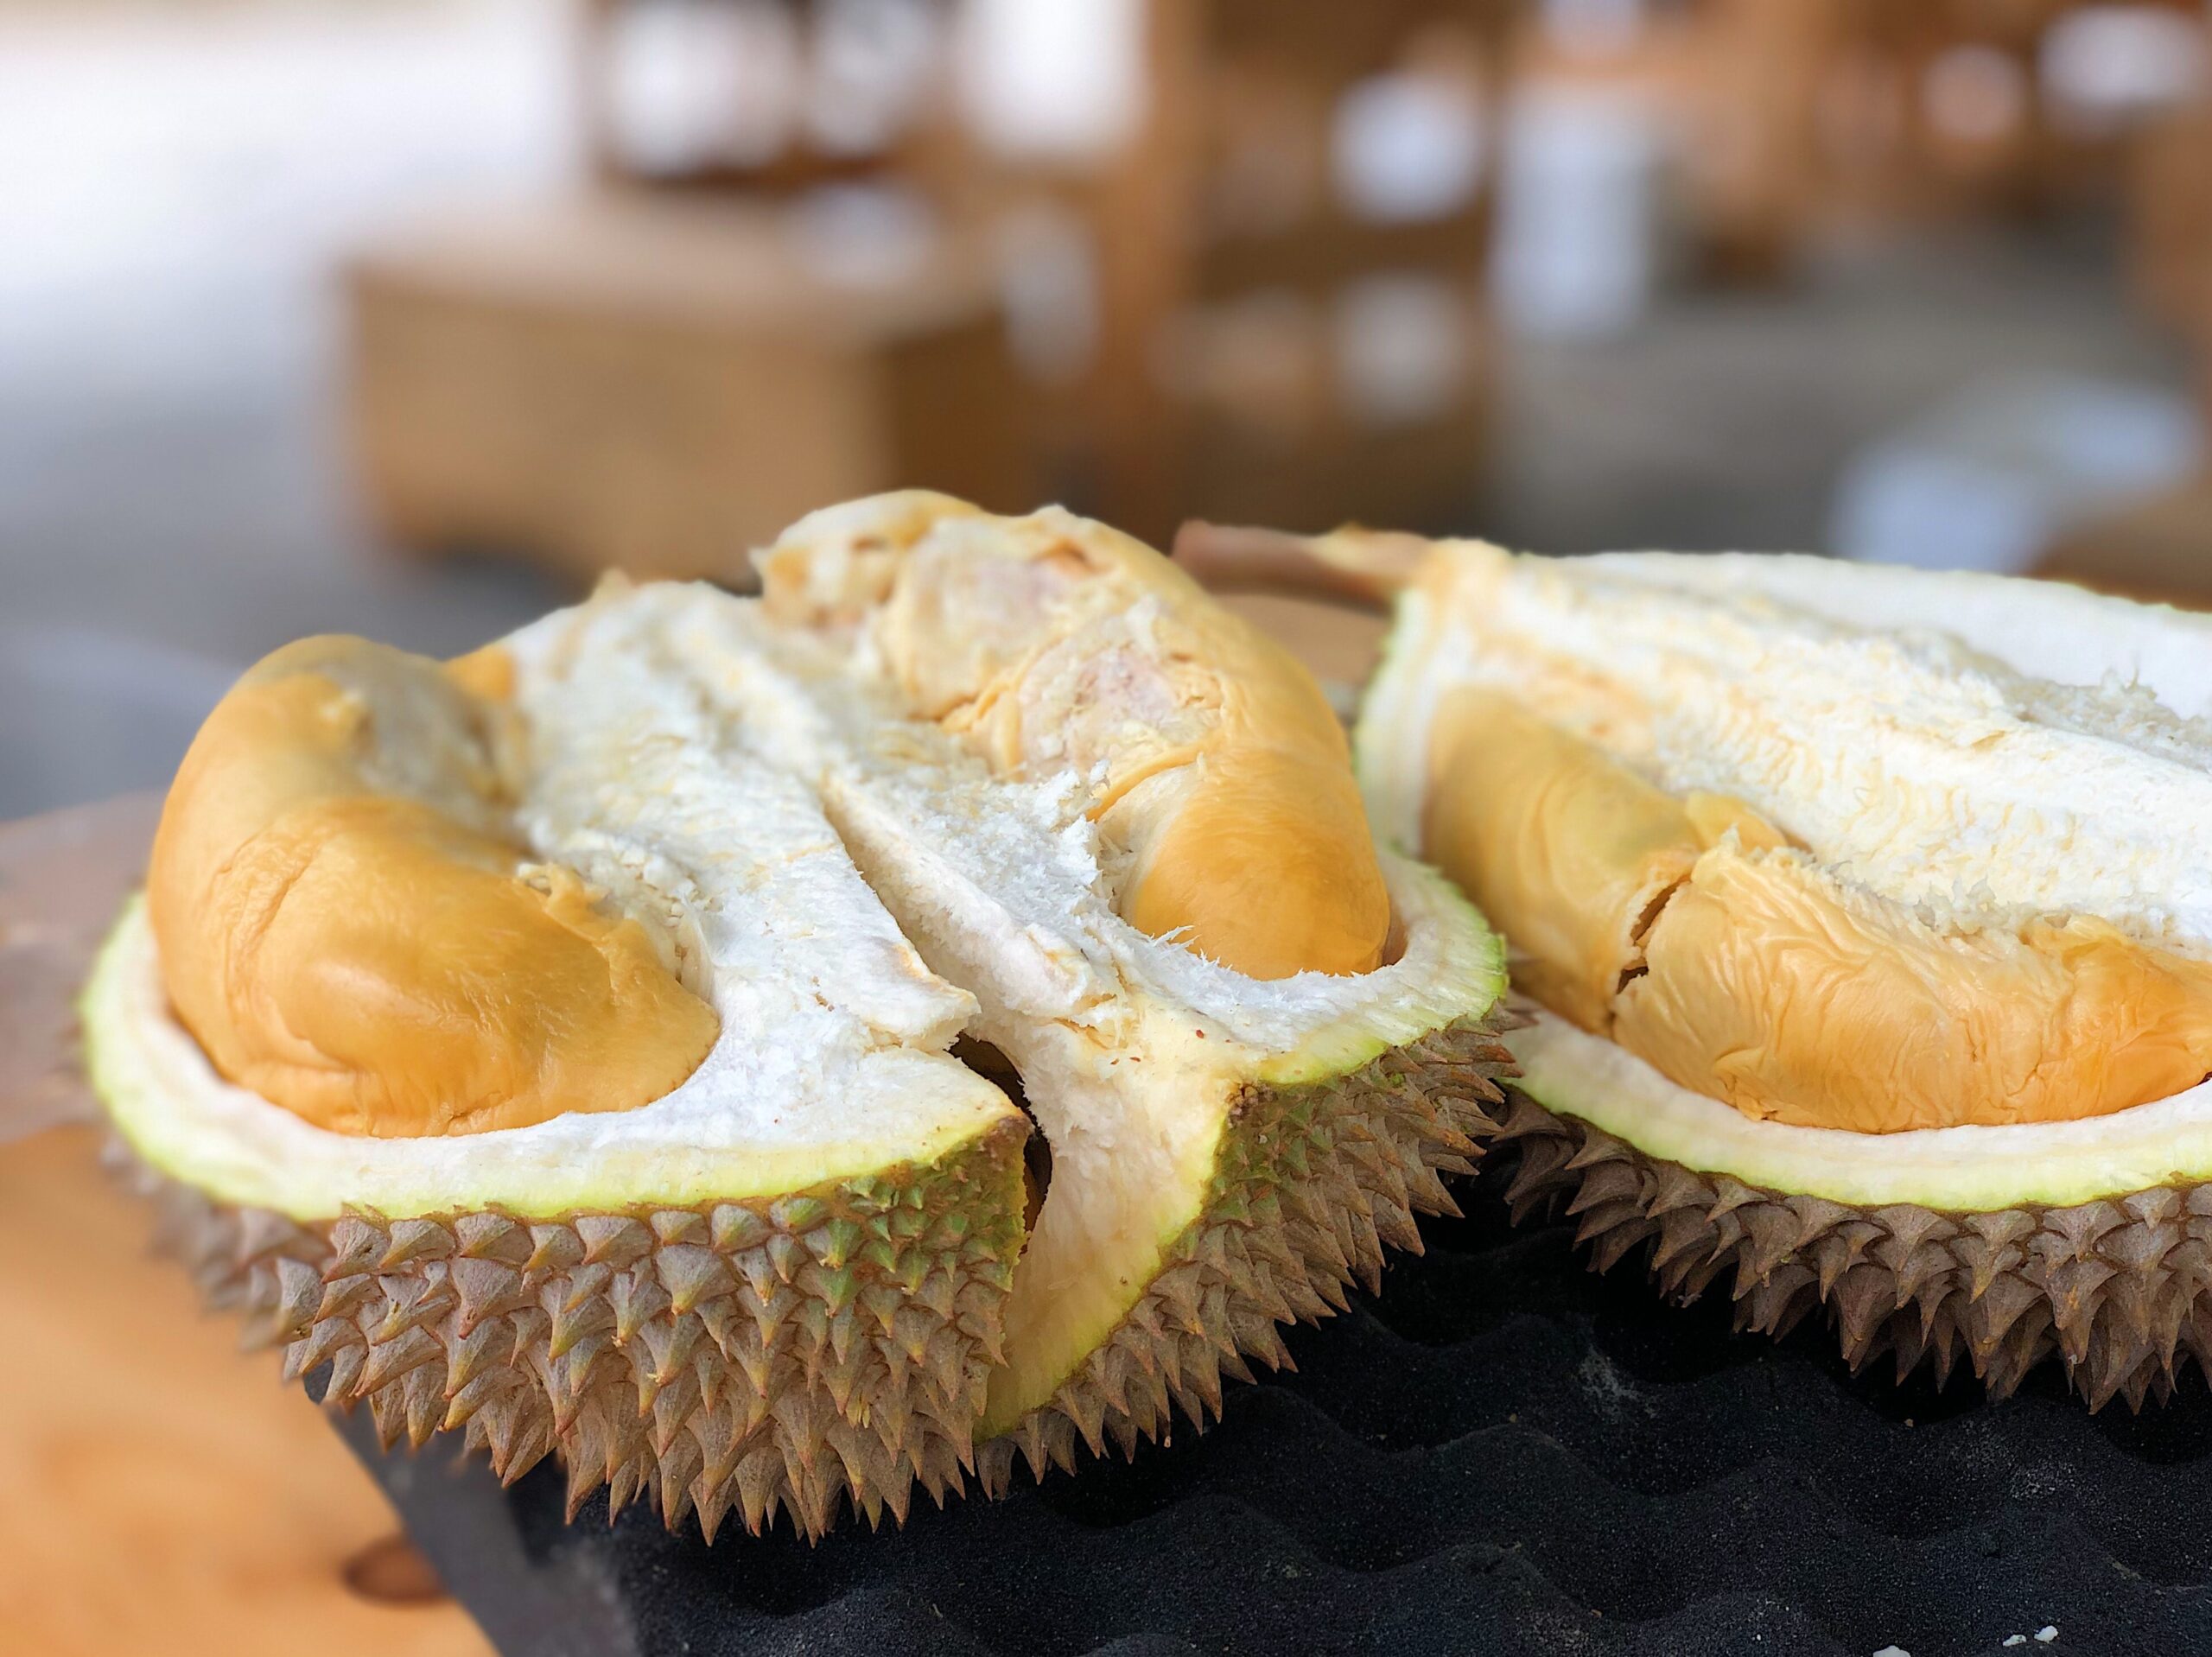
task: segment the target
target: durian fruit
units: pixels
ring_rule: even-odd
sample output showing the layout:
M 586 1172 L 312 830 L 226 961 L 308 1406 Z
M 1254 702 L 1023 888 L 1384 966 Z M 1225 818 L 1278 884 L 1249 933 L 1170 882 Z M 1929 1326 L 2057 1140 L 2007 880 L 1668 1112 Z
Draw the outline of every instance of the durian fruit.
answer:
M 756 1530 L 780 1509 L 817 1533 L 843 1502 L 903 1514 L 915 1481 L 939 1496 L 961 1482 L 1021 1237 L 1025 1119 L 1001 1091 L 949 1055 L 974 999 L 928 972 L 853 866 L 806 786 L 725 739 L 688 695 L 590 613 L 555 619 L 456 672 L 360 641 L 314 640 L 276 653 L 219 705 L 181 766 L 156 841 L 145 898 L 125 912 L 84 999 L 89 1067 L 123 1141 L 164 1207 L 167 1233 L 215 1301 L 245 1308 L 251 1337 L 284 1343 L 289 1373 L 330 1366 L 329 1397 L 368 1405 L 385 1444 L 459 1427 L 510 1480 L 557 1448 L 575 1504 L 604 1482 L 614 1504 L 651 1498 L 672 1524 L 692 1509 L 710 1535 L 733 1508 Z M 509 695 L 481 695 L 463 682 L 512 677 Z
M 1749 1326 L 1777 1332 L 1825 1308 L 1853 1366 L 1891 1354 L 1901 1375 L 1925 1360 L 1941 1378 L 1962 1361 L 1999 1396 L 2052 1354 L 2092 1405 L 2167 1391 L 2186 1361 L 2212 1368 L 2212 619 L 2017 579 L 1872 568 L 1810 559 L 1622 554 L 1561 562 L 1440 543 L 1415 564 L 1351 532 L 1306 550 L 1340 585 L 1351 570 L 1399 592 L 1397 619 L 1358 725 L 1358 767 L 1379 834 L 1445 867 L 1507 935 L 1516 982 L 1537 1011 L 1508 1041 L 1522 1067 L 1503 1134 L 1522 1146 L 1516 1207 L 1562 1197 L 1601 1267 L 1643 1249 L 1665 1289 L 1686 1299 L 1720 1283 Z
M 1177 1406 L 1196 1423 L 1219 1408 L 1220 1377 L 1286 1359 L 1274 1325 L 1340 1305 L 1347 1282 L 1377 1282 L 1383 1243 L 1418 1248 L 1414 1213 L 1452 1209 L 1438 1176 L 1470 1165 L 1505 1060 L 1491 1019 L 1503 988 L 1503 950 L 1478 916 L 1433 873 L 1374 849 L 1338 724 L 1309 674 L 1146 546 L 1057 510 L 1010 521 L 918 492 L 833 508 L 794 525 L 762 559 L 764 604 L 696 610 L 669 629 L 694 659 L 728 664 L 711 694 L 783 763 L 812 781 L 849 850 L 933 969 L 976 993 L 982 1010 L 968 1030 L 1016 1070 L 1050 1149 L 1051 1178 L 1007 1308 L 1007 1362 L 992 1374 L 981 1432 L 985 1482 L 1002 1485 L 1019 1455 L 1033 1470 L 1165 1432 Z
M 826 1529 L 842 1508 L 903 1517 L 915 1482 L 932 1495 L 1165 1431 L 1175 1407 L 1200 1421 L 1249 1357 L 1280 1362 L 1279 1320 L 1321 1315 L 1447 1197 L 1438 1178 L 1471 1165 L 1508 1060 L 1493 1037 L 1503 949 L 1448 882 L 1371 844 L 1341 733 L 1309 677 L 1144 548 L 1064 512 L 998 520 L 938 497 L 899 495 L 808 519 L 765 558 L 765 600 L 690 586 L 614 586 L 474 656 L 442 665 L 353 640 L 308 640 L 263 663 L 218 708 L 180 771 L 153 853 L 146 895 L 123 917 L 84 996 L 88 1062 L 131 1167 L 207 1290 L 303 1374 L 327 1364 L 334 1402 L 367 1404 L 387 1444 L 460 1427 L 508 1479 L 557 1453 L 572 1495 L 652 1500 L 666 1520 Z

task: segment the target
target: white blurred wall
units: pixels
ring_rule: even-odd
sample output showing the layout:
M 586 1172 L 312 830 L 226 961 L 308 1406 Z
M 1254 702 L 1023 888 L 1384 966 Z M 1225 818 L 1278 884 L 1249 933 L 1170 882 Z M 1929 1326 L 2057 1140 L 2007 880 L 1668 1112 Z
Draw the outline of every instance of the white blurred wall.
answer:
M 540 0 L 392 0 L 372 5 L 265 0 L 143 8 L 0 5 L 0 818 L 162 783 L 202 713 L 238 666 L 287 638 L 314 631 L 356 630 L 427 650 L 456 650 L 514 625 L 548 602 L 539 585 L 514 573 L 429 568 L 378 556 L 353 519 L 331 425 L 339 331 L 330 264 L 355 233 L 398 211 L 566 175 L 571 165 L 564 14 Z
M 401 206 L 554 176 L 568 168 L 570 143 L 563 9 L 543 0 L 414 0 L 380 5 L 326 3 L 0 10 L 0 396 L 35 381 L 50 395 L 70 382 L 89 399 L 229 374 L 256 353 L 296 352 L 312 333 L 328 257 L 359 229 Z

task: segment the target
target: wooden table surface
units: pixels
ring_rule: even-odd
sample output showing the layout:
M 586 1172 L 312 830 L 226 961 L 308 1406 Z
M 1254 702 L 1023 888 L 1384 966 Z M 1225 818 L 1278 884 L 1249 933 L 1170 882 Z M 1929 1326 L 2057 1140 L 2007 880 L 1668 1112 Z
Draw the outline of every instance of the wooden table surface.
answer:
M 105 1657 L 125 1652 L 257 1657 L 457 1657 L 489 1649 L 470 1618 L 430 1580 L 381 1494 L 299 1388 L 282 1384 L 276 1354 L 240 1355 L 232 1319 L 203 1316 L 181 1269 L 148 1253 L 150 1213 L 109 1182 L 97 1164 L 99 1134 L 75 1059 L 72 1000 L 106 922 L 139 876 L 158 801 L 143 795 L 0 827 L 0 1648 L 46 1657 Z M 1295 600 L 1253 598 L 1237 606 L 1293 644 L 1341 697 L 1370 667 L 1381 624 Z
M 0 1649 L 41 1657 L 111 1657 L 125 1653 L 235 1657 L 478 1657 L 490 1649 L 471 1618 L 430 1579 L 380 1492 L 299 1387 L 283 1385 L 275 1353 L 239 1354 L 233 1320 L 204 1316 L 181 1269 L 148 1253 L 151 1214 L 105 1177 L 74 1055 L 69 1003 L 101 928 L 141 869 L 156 803 L 143 797 L 0 827 Z

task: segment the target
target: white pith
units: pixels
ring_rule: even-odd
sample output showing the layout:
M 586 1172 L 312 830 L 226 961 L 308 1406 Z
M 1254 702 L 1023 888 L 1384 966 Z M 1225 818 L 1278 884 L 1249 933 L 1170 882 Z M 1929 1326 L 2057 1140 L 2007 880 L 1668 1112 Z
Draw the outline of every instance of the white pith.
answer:
M 1880 631 L 1937 628 L 2019 672 L 2069 686 L 2096 687 L 2110 676 L 2123 683 L 2141 683 L 2183 719 L 2212 716 L 2212 617 L 2111 597 L 2069 586 L 1972 573 L 1872 568 L 1809 555 L 1636 553 L 1600 554 L 1586 561 L 1597 568 L 1691 592 L 1752 591 L 1841 622 Z
M 1030 784 L 997 778 L 956 738 L 903 716 L 888 686 L 852 669 L 838 644 L 767 623 L 759 609 L 667 587 L 635 595 L 636 653 L 651 651 L 702 685 L 731 723 L 815 788 L 850 854 L 933 968 L 974 992 L 982 1009 L 969 1028 L 1014 1062 L 1053 1155 L 1052 1184 L 1007 1306 L 1007 1349 L 1017 1361 L 995 1375 L 990 1419 L 1001 1423 L 1045 1400 L 1066 1369 L 1132 1305 L 1160 1267 L 1163 1250 L 1200 1211 L 1234 1090 L 1245 1080 L 1291 1083 L 1343 1072 L 1452 1018 L 1484 1012 L 1503 986 L 1496 942 L 1434 875 L 1394 860 L 1387 871 L 1407 941 L 1396 962 L 1357 979 L 1310 974 L 1262 983 L 1135 930 L 1119 917 L 1078 777 Z
M 1849 565 L 1817 558 L 1632 553 L 1539 564 L 1529 577 L 1548 587 L 1536 608 L 1509 613 L 1525 625 L 1564 632 L 1578 664 L 1599 676 L 1652 674 L 1659 632 L 1673 625 L 1722 680 L 1810 674 L 1815 651 L 1860 655 L 1866 671 L 1811 720 L 1760 746 L 1693 698 L 1673 740 L 1618 755 L 1674 792 L 1700 787 L 1738 795 L 1773 816 L 1853 881 L 1966 925 L 2025 911 L 2093 915 L 2150 941 L 2200 955 L 2212 938 L 2212 778 L 2202 720 L 2212 714 L 2212 619 L 2040 583 Z M 1962 1212 L 2074 1202 L 2212 1177 L 2212 1083 L 2087 1121 L 1871 1134 L 1764 1121 L 1675 1082 L 1618 1045 L 1543 1012 L 1507 1038 L 1529 1095 L 1661 1158 L 1753 1184 L 1868 1207 L 1902 1203 Z M 1356 749 L 1377 834 L 1417 850 L 1433 720 L 1453 685 L 1484 680 L 1528 694 L 1512 663 L 1488 655 L 1431 591 L 1415 587 L 1402 597 L 1387 657 L 1363 706 Z M 1834 781 L 1848 755 L 1880 767 L 1955 765 L 1932 835 L 1915 845 L 1882 837 L 1885 820 Z M 1956 719 L 1950 731 L 1932 730 L 1916 708 L 1901 741 L 1894 685 L 1886 702 L 1878 666 L 1910 676 Z M 1716 659 L 1739 647 L 1768 600 L 1783 637 L 1738 668 Z M 1730 764 L 1751 750 L 1780 756 L 1801 748 L 1820 756 L 1796 772 Z M 1917 630 L 1920 644 L 1848 639 L 1837 628 Z M 1991 734 L 2024 756 L 2005 777 L 1985 765 Z M 1603 632 L 1573 605 L 1584 590 L 1605 594 Z M 1960 670 L 1947 702 L 1932 664 Z
M 682 1088 L 639 1109 L 445 1140 L 370 1140 L 327 1133 L 219 1078 L 168 1011 L 143 915 L 126 915 L 86 995 L 93 1062 L 119 1126 L 149 1163 L 219 1199 L 317 1219 L 359 1205 L 394 1216 L 494 1205 L 527 1215 L 774 1194 L 942 1155 L 1015 1113 L 1004 1094 L 943 1052 L 963 1028 L 999 1046 L 1017 1066 L 1054 1155 L 1052 1189 L 1017 1277 L 1007 1345 L 1035 1403 L 1143 1292 L 1167 1243 L 1200 1211 L 1234 1090 L 1245 1081 L 1296 1083 L 1339 1074 L 1452 1019 L 1486 1013 L 1503 984 L 1501 946 L 1440 879 L 1395 859 L 1386 867 L 1405 944 L 1395 962 L 1363 977 L 1254 981 L 1135 930 L 1117 917 L 1079 778 L 1007 781 L 935 726 L 910 720 L 825 643 L 766 624 L 756 604 L 701 587 L 659 587 L 611 594 L 537 623 L 510 640 L 532 755 L 518 821 L 541 857 L 574 866 L 624 910 L 664 929 L 687 981 L 710 998 L 723 1022 L 713 1052 Z

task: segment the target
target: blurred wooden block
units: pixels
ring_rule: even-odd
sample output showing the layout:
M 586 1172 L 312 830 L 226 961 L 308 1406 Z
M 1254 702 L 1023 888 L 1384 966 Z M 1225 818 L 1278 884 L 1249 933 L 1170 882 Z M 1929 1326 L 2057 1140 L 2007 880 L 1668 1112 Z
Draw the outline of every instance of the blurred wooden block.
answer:
M 1097 245 L 1100 346 L 1069 421 L 1096 486 L 1094 510 L 1138 536 L 1163 543 L 1190 516 L 1325 529 L 1351 517 L 1425 525 L 1462 517 L 1479 478 L 1489 400 L 1486 273 L 1509 35 L 1516 9 L 1502 0 L 1382 0 L 1354 6 L 1259 0 L 1150 0 L 1144 9 L 1148 93 L 1136 131 L 1100 168 L 1082 199 Z M 1347 162 L 1346 135 L 1388 115 L 1395 99 L 1440 112 L 1441 143 L 1463 145 L 1442 193 L 1408 205 Z
M 2138 299 L 2152 313 L 2212 350 L 2212 99 L 2205 99 L 2171 112 L 2140 134 L 2131 156 L 2127 201 L 2129 277 Z
M 606 568 L 749 582 L 746 553 L 814 507 L 889 487 L 926 483 L 1007 511 L 1034 505 L 1018 384 L 1005 348 L 989 251 L 966 238 L 931 231 L 828 235 L 794 211 L 769 206 L 610 192 L 474 213 L 397 235 L 357 256 L 346 279 L 352 319 L 351 429 L 357 467 L 373 517 L 393 540 L 424 549 L 472 547 L 518 551 L 585 576 Z
M 2208 470 L 2181 488 L 2132 505 L 2069 530 L 2037 561 L 2033 574 L 2071 581 L 2099 590 L 2196 609 L 2212 609 L 2212 470 Z

